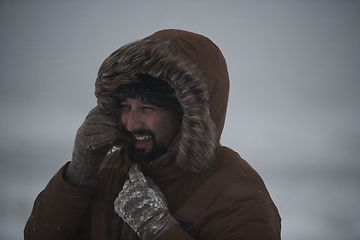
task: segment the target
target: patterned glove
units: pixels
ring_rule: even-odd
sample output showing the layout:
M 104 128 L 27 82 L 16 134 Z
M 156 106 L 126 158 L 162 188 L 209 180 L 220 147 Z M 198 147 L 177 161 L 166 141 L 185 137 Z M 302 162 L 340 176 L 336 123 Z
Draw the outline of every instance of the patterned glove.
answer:
M 120 138 L 120 132 L 117 118 L 111 115 L 106 113 L 98 107 L 96 107 L 91 110 L 83 123 L 78 130 L 76 135 L 73 152 L 72 159 L 65 172 L 65 179 L 72 184 L 81 187 L 90 187 L 94 186 L 96 182 L 97 172 L 102 161 L 115 141 Z
M 142 240 L 155 240 L 160 238 L 160 236 L 173 226 L 180 224 L 171 216 L 167 207 L 167 203 L 163 194 L 150 178 L 145 178 L 138 165 L 136 164 L 129 169 L 129 180 L 127 180 L 114 203 L 114 208 L 117 213 L 138 235 Z

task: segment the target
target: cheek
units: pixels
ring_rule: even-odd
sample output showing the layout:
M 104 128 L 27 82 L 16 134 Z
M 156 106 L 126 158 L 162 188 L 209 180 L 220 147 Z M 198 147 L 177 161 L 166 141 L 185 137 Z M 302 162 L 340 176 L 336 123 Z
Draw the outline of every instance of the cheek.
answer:
M 168 140 L 172 141 L 173 139 L 177 134 L 178 133 L 181 121 L 178 116 L 169 116 L 166 121 L 162 124 L 163 128 L 166 129 L 167 136 Z
M 119 125 L 126 126 L 127 121 L 127 117 L 125 113 L 124 113 L 120 114 L 120 115 L 118 119 L 118 121 Z
M 178 117 L 174 119 L 173 120 L 172 122 L 173 126 L 172 130 L 173 132 L 173 137 L 174 137 L 178 134 L 182 120 L 183 119 Z

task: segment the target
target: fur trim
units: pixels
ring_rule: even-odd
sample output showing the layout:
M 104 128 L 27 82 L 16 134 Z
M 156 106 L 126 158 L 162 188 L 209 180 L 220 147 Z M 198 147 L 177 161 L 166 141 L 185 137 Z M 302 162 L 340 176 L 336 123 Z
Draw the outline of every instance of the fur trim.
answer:
M 165 80 L 175 91 L 176 96 L 182 107 L 184 113 L 182 123 L 182 130 L 179 142 L 179 150 L 176 160 L 176 164 L 186 172 L 198 172 L 211 167 L 215 161 L 215 156 L 214 152 L 219 140 L 217 135 L 216 126 L 210 116 L 208 100 L 209 96 L 208 89 L 208 84 L 199 67 L 180 51 L 176 47 L 172 41 L 160 39 L 144 39 L 125 45 L 110 55 L 103 63 L 99 70 L 97 79 L 95 85 L 96 89 L 95 94 L 98 99 L 98 105 L 104 109 L 109 111 L 113 111 L 120 108 L 117 103 L 115 97 L 122 85 L 136 82 L 136 75 L 141 74 L 148 74 L 154 77 Z

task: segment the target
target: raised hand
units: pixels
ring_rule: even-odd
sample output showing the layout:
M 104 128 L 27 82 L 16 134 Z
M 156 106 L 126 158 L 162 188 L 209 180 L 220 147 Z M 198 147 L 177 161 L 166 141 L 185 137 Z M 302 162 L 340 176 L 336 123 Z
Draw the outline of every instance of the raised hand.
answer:
M 97 172 L 102 161 L 116 140 L 118 140 L 121 136 L 118 124 L 118 119 L 114 116 L 105 112 L 98 107 L 94 107 L 89 113 L 83 123 L 78 130 L 76 135 L 71 162 L 67 168 L 65 174 L 65 179 L 72 184 L 81 187 L 93 187 L 96 183 Z
M 157 239 L 169 229 L 173 226 L 180 224 L 171 216 L 167 207 L 167 203 L 163 194 L 150 178 L 145 178 L 138 165 L 136 164 L 129 169 L 129 180 L 127 180 L 114 203 L 115 210 L 118 214 L 138 235 L 142 240 L 153 240 Z

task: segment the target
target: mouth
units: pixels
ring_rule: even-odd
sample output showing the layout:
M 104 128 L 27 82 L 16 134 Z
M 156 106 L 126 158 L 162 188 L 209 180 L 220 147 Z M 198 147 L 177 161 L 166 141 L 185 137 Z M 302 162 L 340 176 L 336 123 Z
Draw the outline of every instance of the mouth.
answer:
M 152 136 L 150 135 L 133 135 L 133 137 L 134 147 L 138 149 L 142 149 L 146 152 L 150 151 L 150 150 L 152 147 Z
M 136 141 L 136 142 L 140 144 L 150 140 L 152 139 L 151 135 L 146 135 L 144 136 L 134 136 L 134 138 Z

